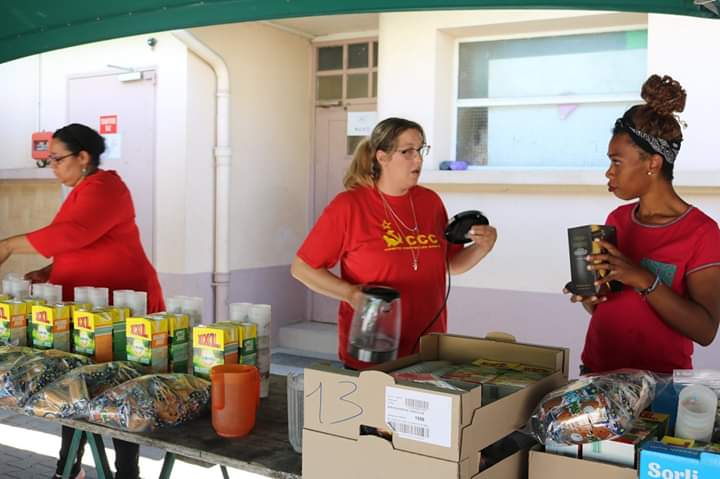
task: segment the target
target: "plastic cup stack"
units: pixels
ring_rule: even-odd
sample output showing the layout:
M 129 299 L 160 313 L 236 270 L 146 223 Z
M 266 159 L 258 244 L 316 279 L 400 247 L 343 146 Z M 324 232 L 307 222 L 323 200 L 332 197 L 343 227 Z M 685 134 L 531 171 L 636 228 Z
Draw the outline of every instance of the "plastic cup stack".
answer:
M 166 311 L 169 313 L 182 313 L 182 305 L 184 297 L 180 296 L 176 296 L 174 297 L 169 297 L 165 299 Z
M 113 306 L 118 308 L 122 308 L 129 307 L 129 297 L 135 290 L 129 290 L 113 290 Z
M 252 303 L 242 302 L 237 303 L 231 303 L 229 306 L 229 315 L 230 321 L 240 323 L 249 321 L 249 313 Z
M 109 292 L 108 288 L 91 288 L 89 292 L 89 301 L 92 305 L 94 309 L 99 309 L 106 308 L 109 303 Z
M 271 335 L 271 306 L 267 304 L 255 304 L 250 307 L 248 314 L 248 321 L 256 324 L 257 328 L 257 343 L 258 347 L 257 358 L 257 366 L 261 377 L 260 392 L 260 398 L 266 398 L 269 394 L 271 347 L 270 341 Z
M 11 294 L 15 300 L 20 301 L 26 299 L 30 297 L 30 288 L 31 282 L 28 280 L 13 280 L 11 286 Z
M 90 290 L 93 288 L 84 286 L 85 287 L 75 287 L 73 292 L 74 294 L 74 302 L 77 304 L 90 304 Z
M 63 296 L 62 293 L 62 285 L 54 285 L 49 283 L 45 285 L 45 299 L 47 305 L 56 305 L 62 303 Z
M 188 315 L 192 327 L 196 327 L 202 323 L 202 317 L 204 306 L 204 301 L 202 297 L 194 297 L 182 296 L 182 313 Z
M 128 293 L 128 303 L 126 306 L 130 308 L 132 317 L 143 317 L 147 315 L 147 293 L 140 291 L 134 291 Z
M 44 299 L 46 295 L 46 284 L 48 283 L 35 283 L 31 285 L 31 297 L 34 299 Z

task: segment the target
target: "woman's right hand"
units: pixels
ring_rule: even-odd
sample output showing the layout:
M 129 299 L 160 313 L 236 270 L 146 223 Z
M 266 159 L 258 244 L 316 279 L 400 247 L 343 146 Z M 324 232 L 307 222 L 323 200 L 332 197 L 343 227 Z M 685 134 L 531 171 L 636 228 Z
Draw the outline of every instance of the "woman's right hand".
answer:
M 25 280 L 29 280 L 33 283 L 47 283 L 50 275 L 50 268 L 46 267 L 38 270 L 31 271 L 25 274 L 24 277 Z

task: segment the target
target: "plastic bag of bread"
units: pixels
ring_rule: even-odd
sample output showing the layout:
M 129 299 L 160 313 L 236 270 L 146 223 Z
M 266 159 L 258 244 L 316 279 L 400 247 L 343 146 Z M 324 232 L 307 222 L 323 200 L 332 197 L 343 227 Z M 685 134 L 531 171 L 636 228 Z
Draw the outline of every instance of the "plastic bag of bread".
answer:
M 543 444 L 547 441 L 566 444 L 581 444 L 616 438 L 623 435 L 632 422 L 638 417 L 641 411 L 648 407 L 654 398 L 656 386 L 659 378 L 650 372 L 637 370 L 621 370 L 608 373 L 584 376 L 573 382 L 545 396 L 535 410 L 530 420 L 530 428 L 534 436 Z
M 0 406 L 13 407 L 18 403 L 5 386 L 8 379 L 10 370 L 17 364 L 41 353 L 28 347 L 12 346 L 0 346 Z
M 104 392 L 92 400 L 88 408 L 88 421 L 129 432 L 149 432 L 159 428 L 178 425 L 200 416 L 208 410 L 210 402 L 210 381 L 186 374 L 174 373 L 172 374 L 150 374 L 131 380 Z
M 71 370 L 92 362 L 88 357 L 52 349 L 37 353 L 31 356 L 16 360 L 14 364 L 2 377 L 3 383 L 2 387 L 12 403 L 11 406 L 23 407 L 30 397 Z
M 143 374 L 137 367 L 128 362 L 116 361 L 106 363 L 85 365 L 72 370 L 31 397 L 24 406 L 25 412 L 29 415 L 48 417 L 73 418 L 87 418 L 89 401 L 109 389 L 132 379 L 139 377 Z

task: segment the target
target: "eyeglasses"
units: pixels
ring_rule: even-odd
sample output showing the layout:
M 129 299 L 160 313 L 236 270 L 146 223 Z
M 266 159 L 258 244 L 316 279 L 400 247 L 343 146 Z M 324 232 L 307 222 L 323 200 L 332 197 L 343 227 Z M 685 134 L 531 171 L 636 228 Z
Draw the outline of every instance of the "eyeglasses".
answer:
M 63 159 L 76 155 L 75 153 L 70 153 L 59 157 L 51 156 L 51 155 L 47 157 L 47 159 L 48 163 L 52 165 L 56 165 L 60 163 Z
M 431 149 L 430 145 L 423 145 L 419 148 L 407 148 L 400 150 L 395 150 L 397 151 L 407 158 L 412 159 L 416 153 L 422 158 L 428 155 Z

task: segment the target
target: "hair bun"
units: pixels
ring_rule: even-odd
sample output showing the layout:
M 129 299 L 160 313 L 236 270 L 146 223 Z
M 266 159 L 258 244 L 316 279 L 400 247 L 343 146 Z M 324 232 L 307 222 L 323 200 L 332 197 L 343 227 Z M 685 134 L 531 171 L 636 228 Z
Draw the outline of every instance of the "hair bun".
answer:
M 686 101 L 686 92 L 678 81 L 667 75 L 661 76 L 654 74 L 648 78 L 642 87 L 641 95 L 649 107 L 659 115 L 664 116 L 671 116 L 676 112 L 681 112 L 684 110 Z

